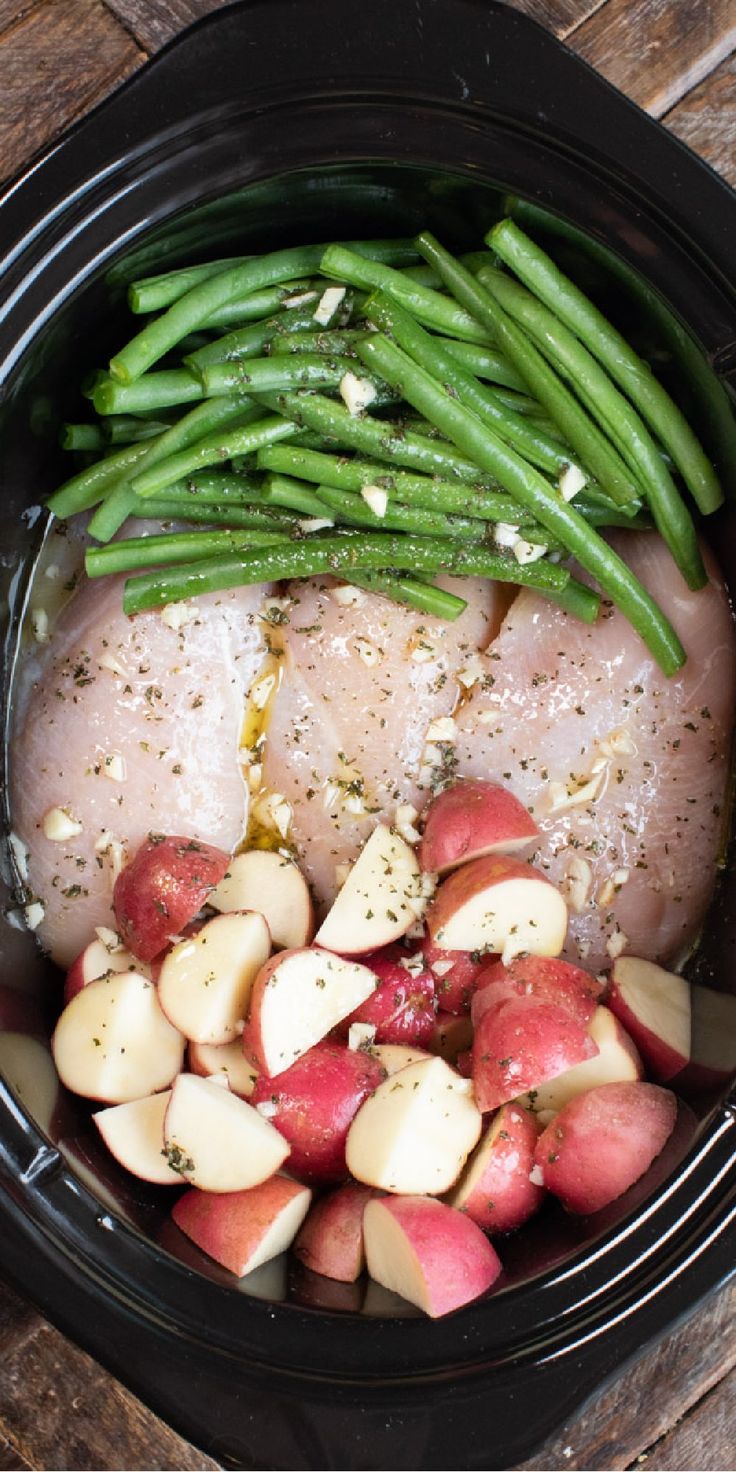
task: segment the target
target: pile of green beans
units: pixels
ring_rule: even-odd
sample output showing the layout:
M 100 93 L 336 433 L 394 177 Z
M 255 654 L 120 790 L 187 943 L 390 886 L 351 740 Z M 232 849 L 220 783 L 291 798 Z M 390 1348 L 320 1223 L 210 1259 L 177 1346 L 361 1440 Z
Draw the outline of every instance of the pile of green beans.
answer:
M 193 265 L 132 282 L 128 303 L 143 326 L 82 389 L 96 417 L 63 425 L 60 443 L 80 457 L 80 467 L 47 503 L 58 518 L 89 512 L 88 575 L 127 573 L 123 605 L 129 614 L 230 586 L 328 573 L 442 619 L 460 617 L 466 602 L 431 581 L 438 572 L 486 577 L 536 589 L 578 618 L 594 623 L 603 597 L 619 606 L 667 675 L 683 665 L 685 653 L 672 624 L 600 531 L 608 527 L 656 527 L 690 589 L 707 581 L 687 494 L 701 513 L 713 512 L 724 498 L 714 469 L 684 417 L 651 370 L 552 260 L 509 218 L 486 236 L 487 249 L 456 259 L 433 237 L 303 246 Z M 144 521 L 131 535 L 117 536 L 131 516 Z M 573 557 L 595 587 L 572 575 Z

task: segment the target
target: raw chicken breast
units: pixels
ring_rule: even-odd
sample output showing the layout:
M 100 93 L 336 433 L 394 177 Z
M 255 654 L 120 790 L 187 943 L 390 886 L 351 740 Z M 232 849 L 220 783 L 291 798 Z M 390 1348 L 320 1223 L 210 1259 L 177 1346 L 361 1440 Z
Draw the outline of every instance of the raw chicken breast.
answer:
M 32 689 L 26 692 L 12 750 L 12 807 L 14 831 L 30 851 L 28 884 L 45 908 L 38 938 L 60 964 L 67 965 L 91 938 L 95 926 L 112 923 L 111 892 L 116 869 L 126 852 L 132 854 L 149 831 L 183 833 L 231 851 L 243 836 L 247 815 L 247 797 L 238 756 L 244 697 L 264 657 L 263 626 L 258 616 L 266 588 L 246 588 L 200 598 L 195 605 L 175 605 L 165 616 L 156 611 L 129 619 L 122 612 L 122 577 L 85 583 L 64 609 L 37 668 Z M 80 830 L 58 841 L 44 835 L 44 819 L 56 809 L 70 817 Z M 186 622 L 175 628 L 178 609 Z
M 500 633 L 482 660 L 485 677 L 458 718 L 458 774 L 501 780 L 529 807 L 544 834 L 535 859 L 565 891 L 572 911 L 567 954 L 595 971 L 622 950 L 660 961 L 675 961 L 695 938 L 712 891 L 724 810 L 734 704 L 734 627 L 725 589 L 710 560 L 710 586 L 699 592 L 688 591 L 658 536 L 623 532 L 611 539 L 673 622 L 687 651 L 688 662 L 675 678 L 664 678 L 622 615 L 609 607 L 594 628 L 588 628 L 529 591 L 519 593 Z
M 330 901 L 337 889 L 335 866 L 354 859 L 380 816 L 392 821 L 398 805 L 423 802 L 427 788 L 420 786 L 421 766 L 442 761 L 441 730 L 427 752 L 433 722 L 450 716 L 457 699 L 456 674 L 497 631 L 506 604 L 504 590 L 477 579 L 443 583 L 468 599 L 468 608 L 455 623 L 443 622 L 324 577 L 290 587 L 295 600 L 283 630 L 284 658 L 282 683 L 268 726 L 263 774 L 266 788 L 283 796 L 293 810 L 289 837 L 319 901 Z

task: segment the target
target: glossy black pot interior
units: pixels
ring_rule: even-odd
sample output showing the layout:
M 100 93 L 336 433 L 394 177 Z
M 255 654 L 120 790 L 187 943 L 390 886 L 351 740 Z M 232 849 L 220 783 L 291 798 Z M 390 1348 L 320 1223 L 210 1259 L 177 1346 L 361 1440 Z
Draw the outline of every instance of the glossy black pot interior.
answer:
M 64 474 L 54 436 L 60 419 L 81 417 L 75 384 L 129 332 L 123 301 L 125 281 L 166 264 L 314 239 L 409 232 L 428 225 L 452 247 L 475 248 L 511 193 L 540 206 L 535 233 L 645 349 L 656 336 L 663 370 L 729 480 L 736 462 L 728 377 L 736 362 L 736 200 L 719 180 L 536 27 L 505 7 L 464 0 L 422 0 L 398 13 L 392 0 L 375 0 L 365 21 L 347 23 L 339 0 L 266 0 L 229 8 L 195 28 L 73 132 L 0 202 L 0 239 L 7 251 L 0 325 L 4 475 L 3 575 L 10 615 L 3 688 L 10 691 L 13 653 L 32 563 L 46 527 L 37 505 Z M 49 1314 L 204 1449 L 237 1465 L 260 1467 L 503 1467 L 522 1458 L 635 1350 L 687 1311 L 731 1270 L 736 1173 L 733 1108 L 727 1099 L 700 1101 L 646 1180 L 607 1213 L 579 1222 L 551 1209 L 502 1250 L 507 1274 L 492 1298 L 434 1325 L 372 1286 L 330 1284 L 280 1260 L 237 1285 L 166 1223 L 167 1196 L 127 1177 L 100 1151 L 83 1105 L 55 1095 L 38 1050 L 20 1098 L 5 1089 L 1 1137 L 3 1265 Z M 0 1026 L 44 1038 L 59 989 L 29 936 L 3 926 Z M 729 986 L 736 929 L 733 881 L 724 877 L 697 966 L 716 985 Z M 719 514 L 713 536 L 726 570 L 736 578 L 732 517 Z

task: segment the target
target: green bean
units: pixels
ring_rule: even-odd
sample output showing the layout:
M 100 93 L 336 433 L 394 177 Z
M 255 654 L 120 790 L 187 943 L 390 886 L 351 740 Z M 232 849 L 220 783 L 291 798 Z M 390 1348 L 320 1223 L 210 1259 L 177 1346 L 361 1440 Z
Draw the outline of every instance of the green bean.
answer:
M 391 463 L 433 474 L 442 473 L 449 479 L 454 478 L 474 483 L 481 479 L 477 466 L 449 446 L 395 426 L 389 422 L 362 416 L 352 416 L 343 406 L 317 394 L 285 394 L 259 395 L 261 402 L 338 445 L 353 449 Z
M 328 508 L 327 515 L 333 514 L 336 520 L 345 524 L 365 527 L 375 530 L 405 531 L 410 533 L 470 542 L 483 543 L 489 536 L 489 524 L 471 517 L 447 515 L 437 511 L 413 507 L 391 501 L 382 516 L 376 513 L 362 495 L 321 484 L 317 490 L 318 497 Z
M 355 361 L 348 358 L 324 357 L 318 354 L 300 354 L 287 358 L 275 357 L 255 358 L 236 363 L 213 364 L 200 370 L 205 394 L 209 397 L 222 394 L 272 392 L 312 386 L 325 387 L 337 387 L 347 372 L 355 371 Z
M 128 288 L 127 299 L 130 310 L 135 314 L 144 314 L 164 309 L 201 282 L 243 263 L 249 257 L 238 256 L 179 269 L 133 281 Z
M 358 587 L 413 608 L 428 615 L 452 622 L 466 610 L 468 604 L 465 600 L 433 584 L 398 574 L 388 577 L 375 572 L 354 572 L 345 580 Z
M 88 547 L 85 556 L 85 570 L 90 578 L 121 572 L 137 571 L 144 568 L 189 563 L 212 556 L 282 543 L 290 541 L 289 532 L 251 529 L 247 531 L 184 532 L 128 538 L 99 547 Z
M 256 321 L 209 342 L 185 358 L 186 366 L 198 375 L 200 370 L 213 364 L 237 361 L 259 356 L 268 343 L 272 343 L 281 335 L 287 336 L 286 323 L 290 324 L 288 330 L 306 328 L 312 320 L 312 313 L 295 310 L 291 312 L 280 311 L 260 321 Z
M 110 361 L 111 376 L 124 383 L 134 381 L 191 331 L 210 324 L 218 309 L 241 296 L 318 269 L 325 246 L 302 246 L 248 259 L 196 284 L 175 302 L 159 317 L 150 322 Z M 407 242 L 358 242 L 358 251 L 366 254 L 375 253 L 381 259 L 407 259 Z
M 411 282 L 402 273 L 380 263 L 368 261 L 343 246 L 330 246 L 322 257 L 321 268 L 325 275 L 348 281 L 352 284 L 364 288 L 381 289 L 405 307 L 425 325 L 449 336 L 483 344 L 488 343 L 488 331 L 453 301 L 433 290 Z
M 509 361 L 490 347 L 440 336 L 439 340 L 443 348 L 453 356 L 464 367 L 476 376 L 527 395 L 526 383 Z
M 270 351 L 272 356 L 277 357 L 293 354 L 302 355 L 318 354 L 343 356 L 352 352 L 355 342 L 365 335 L 368 329 L 364 326 L 360 328 L 338 329 L 316 331 L 312 330 L 303 330 L 291 331 L 275 334 L 271 341 Z
M 709 514 L 723 502 L 723 492 L 713 467 L 681 411 L 647 365 L 605 317 L 557 267 L 552 260 L 508 218 L 496 225 L 486 238 L 490 247 L 588 348 L 626 393 L 670 454 L 701 512 Z
M 574 507 L 553 490 L 545 479 L 511 450 L 462 405 L 448 397 L 442 386 L 385 337 L 366 338 L 359 348 L 360 357 L 403 393 L 423 414 L 443 428 L 453 442 L 488 474 L 494 475 L 539 522 L 573 554 L 630 621 L 666 674 L 673 674 L 685 661 L 685 652 L 670 622 L 626 564 L 597 534 Z
M 121 415 L 112 415 L 105 418 L 101 428 L 104 443 L 113 445 L 137 443 L 153 439 L 167 431 L 170 426 L 170 421 L 147 419 L 140 419 L 135 416 Z
M 60 448 L 71 451 L 99 451 L 105 449 L 106 441 L 99 425 L 91 423 L 73 423 L 69 422 L 62 425 L 59 437 Z
M 380 291 L 368 303 L 368 313 L 380 326 L 389 331 L 394 340 L 418 363 L 442 382 L 450 393 L 492 428 L 494 432 L 538 468 L 554 474 L 561 472 L 570 461 L 570 451 L 534 429 L 519 415 L 502 404 L 491 389 L 483 385 L 446 351 L 437 338 L 431 336 L 400 306 Z
M 240 296 L 222 304 L 202 325 L 206 330 L 231 329 L 241 328 L 245 324 L 251 324 L 284 310 L 296 312 L 308 309 L 313 313 L 319 295 L 318 284 L 311 279 L 289 281 Z
M 251 503 L 236 505 L 228 504 L 221 506 L 180 498 L 169 500 L 164 498 L 135 499 L 130 511 L 131 516 L 162 522 L 190 522 L 206 525 L 245 529 L 273 530 L 299 533 L 300 518 L 276 507 L 257 506 Z
M 191 500 L 200 504 L 223 505 L 252 505 L 260 501 L 261 493 L 260 481 L 241 474 L 234 474 L 204 471 L 168 485 L 165 490 L 163 498 L 169 501 L 176 500 L 186 502 Z
M 263 483 L 260 496 L 261 504 L 284 507 L 310 518 L 326 518 L 333 520 L 330 509 L 319 497 L 311 487 L 292 477 L 279 474 L 268 474 Z
M 135 465 L 140 463 L 147 452 L 148 447 L 144 444 L 136 444 L 119 450 L 81 471 L 62 485 L 48 500 L 47 506 L 61 521 L 96 506 L 121 478 Z
M 484 268 L 477 277 L 513 319 L 530 334 L 545 357 L 567 377 L 588 409 L 620 450 L 621 454 L 641 482 L 657 528 L 689 587 L 695 590 L 705 585 L 707 578 L 693 521 L 650 433 L 636 410 L 616 387 L 596 359 L 570 330 L 543 304 L 522 286 L 493 268 Z
M 132 485 L 134 493 L 143 499 L 160 494 L 165 487 L 197 470 L 229 459 L 233 455 L 248 453 L 276 440 L 290 437 L 295 431 L 295 425 L 284 418 L 273 416 L 265 418 L 254 424 L 246 424 L 223 433 L 218 430 L 199 439 L 180 452 L 161 458 L 133 478 Z
M 124 413 L 136 413 L 197 402 L 204 396 L 200 380 L 186 368 L 159 371 L 144 375 L 134 383 L 125 385 L 106 377 L 97 383 L 92 396 L 95 409 L 101 415 Z
M 529 388 L 557 424 L 585 468 L 590 471 L 618 505 L 640 498 L 640 488 L 614 447 L 593 421 L 524 332 L 513 322 L 486 290 L 447 253 L 431 235 L 426 233 L 417 239 L 422 252 L 435 264 L 453 293 L 477 315 L 526 380 Z
M 583 622 L 590 624 L 595 624 L 600 609 L 601 601 L 600 595 L 585 585 L 571 577 L 569 582 L 563 590 L 545 590 L 543 596 L 558 605 L 564 610 Z
M 379 534 L 350 537 L 343 535 L 307 538 L 288 547 L 272 547 L 246 555 L 212 558 L 186 566 L 143 574 L 127 581 L 124 594 L 124 609 L 129 615 L 161 604 L 231 587 L 331 572 L 350 575 L 353 569 L 384 571 L 392 567 L 433 572 L 442 568 L 536 587 L 565 588 L 570 577 L 567 570 L 546 561 L 521 568 L 513 559 L 439 539 Z
M 175 452 L 187 447 L 215 428 L 247 423 L 261 412 L 252 406 L 223 398 L 198 404 L 158 438 L 148 443 L 140 462 L 136 463 L 135 470 L 149 468 Z M 111 487 L 90 522 L 89 532 L 98 541 L 109 541 L 132 511 L 136 498 L 131 483 L 131 477 L 125 474 L 116 485 Z

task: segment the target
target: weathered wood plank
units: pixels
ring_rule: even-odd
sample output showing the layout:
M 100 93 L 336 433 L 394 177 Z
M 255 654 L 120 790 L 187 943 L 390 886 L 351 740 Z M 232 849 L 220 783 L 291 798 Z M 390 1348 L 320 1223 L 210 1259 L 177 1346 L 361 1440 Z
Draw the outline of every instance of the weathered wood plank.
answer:
M 736 1370 L 724 1379 L 650 1451 L 646 1459 L 646 1472 L 687 1472 L 695 1467 L 701 1472 L 715 1472 L 736 1466 Z
M 12 1443 L 0 1437 L 0 1472 L 32 1472 L 30 1465 L 15 1449 Z
M 36 1315 L 35 1329 L 31 1337 L 3 1353 L 0 1380 L 0 1449 L 5 1445 L 6 1468 L 72 1468 L 76 1472 L 99 1468 L 136 1472 L 140 1469 L 179 1469 L 183 1472 L 213 1472 L 219 1465 L 189 1445 L 89 1357 Z
M 0 89 L 0 177 L 10 177 L 36 152 L 140 65 L 144 57 L 133 41 L 98 0 L 41 0 L 5 31 L 1 38 L 2 82 Z
M 664 119 L 665 125 L 721 174 L 731 185 L 736 186 L 736 52 L 725 61 L 699 86 L 691 91 Z
M 736 8 L 732 0 L 698 0 L 694 4 L 681 0 L 608 0 L 605 4 L 568 39 L 571 47 L 609 80 L 655 116 L 660 117 L 714 69 L 736 47 Z
M 591 1472 L 621 1472 L 669 1431 L 680 1417 L 736 1366 L 736 1339 L 733 1333 L 733 1315 L 736 1308 L 736 1285 L 709 1298 L 697 1313 L 629 1369 L 583 1411 L 581 1415 L 570 1420 L 519 1472 L 545 1472 L 549 1468 L 587 1469 Z

